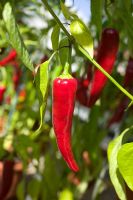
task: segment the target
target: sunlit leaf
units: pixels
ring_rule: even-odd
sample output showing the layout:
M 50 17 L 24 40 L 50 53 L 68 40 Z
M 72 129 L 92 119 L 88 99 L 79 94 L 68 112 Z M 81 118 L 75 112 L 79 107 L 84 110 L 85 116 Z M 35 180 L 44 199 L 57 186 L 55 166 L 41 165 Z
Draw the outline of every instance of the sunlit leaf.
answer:
M 117 158 L 118 164 L 119 169 L 125 181 L 129 188 L 133 191 L 133 142 L 125 144 L 124 144 L 119 151 L 118 154 Z
M 21 36 L 17 25 L 16 22 L 12 7 L 10 3 L 8 2 L 7 2 L 4 7 L 3 13 L 3 17 L 5 24 L 9 37 L 9 41 L 14 49 L 17 51 L 19 57 L 26 67 L 30 69 L 32 72 L 34 68 L 29 56 L 28 52 L 24 44 L 23 40 Z
M 53 31 L 51 35 L 52 46 L 54 51 L 58 49 L 59 38 L 60 28 L 58 24 L 53 28 Z
M 40 128 L 41 128 L 43 121 L 43 119 L 45 112 L 47 101 L 48 88 L 49 80 L 48 65 L 49 67 L 49 60 L 46 61 L 40 65 L 40 66 L 35 77 L 35 80 L 37 92 L 39 98 L 40 110 Z
M 72 22 L 70 25 L 70 30 L 72 35 L 75 39 L 79 45 L 80 45 L 89 53 L 92 58 L 93 56 L 93 40 L 91 34 L 89 30 L 86 26 L 81 20 L 78 19 L 73 21 Z

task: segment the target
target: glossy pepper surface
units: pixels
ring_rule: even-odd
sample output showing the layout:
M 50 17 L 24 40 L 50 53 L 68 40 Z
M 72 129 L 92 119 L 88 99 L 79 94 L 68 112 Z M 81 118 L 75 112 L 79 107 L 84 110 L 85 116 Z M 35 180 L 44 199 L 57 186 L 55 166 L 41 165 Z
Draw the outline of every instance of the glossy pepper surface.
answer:
M 54 131 L 56 135 L 56 139 L 57 141 L 58 147 L 64 159 L 68 165 L 70 169 L 72 169 L 73 171 L 77 171 L 80 169 L 79 168 L 75 160 L 72 152 L 71 141 L 71 131 L 73 114 L 75 101 L 75 97 L 77 88 L 77 82 L 75 78 L 63 78 L 57 77 L 53 82 L 53 93 L 52 116 Z
M 103 30 L 100 44 L 98 50 L 96 59 L 99 64 L 110 74 L 111 74 L 116 58 L 118 50 L 119 42 L 119 37 L 118 33 L 115 29 L 109 28 L 107 28 Z M 94 71 L 94 75 L 91 83 L 89 95 L 88 106 L 90 107 L 94 105 L 96 101 L 100 96 L 103 89 L 106 83 L 107 79 L 107 77 L 101 72 L 97 69 Z

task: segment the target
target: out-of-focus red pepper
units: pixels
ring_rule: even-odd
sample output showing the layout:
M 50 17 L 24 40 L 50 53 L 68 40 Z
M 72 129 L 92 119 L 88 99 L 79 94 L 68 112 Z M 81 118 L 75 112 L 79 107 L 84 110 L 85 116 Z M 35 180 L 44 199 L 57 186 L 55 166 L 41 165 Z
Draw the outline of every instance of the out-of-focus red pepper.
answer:
M 2 103 L 6 89 L 6 86 L 2 85 L 0 87 L 0 103 Z
M 3 67 L 15 59 L 17 55 L 16 51 L 14 49 L 12 50 L 11 50 L 7 56 L 0 61 L 0 67 Z
M 71 143 L 71 134 L 72 120 L 74 108 L 76 91 L 77 89 L 77 80 L 69 75 L 69 77 L 61 75 L 53 81 L 53 95 L 52 114 L 53 118 L 52 119 L 53 123 L 54 131 L 56 135 L 57 143 L 60 151 L 64 159 L 68 165 L 70 169 L 71 169 L 76 172 L 77 170 L 78 172 L 79 168 L 75 160 L 72 152 Z
M 118 32 L 114 29 L 110 28 L 107 28 L 103 30 L 100 44 L 98 49 L 96 61 L 100 64 L 110 75 L 113 69 L 117 54 L 118 50 L 119 40 L 119 36 Z M 88 105 L 90 107 L 94 105 L 96 101 L 100 96 L 103 89 L 107 81 L 107 77 L 101 72 L 97 69 L 94 72 L 93 80 L 92 80 L 89 94 Z

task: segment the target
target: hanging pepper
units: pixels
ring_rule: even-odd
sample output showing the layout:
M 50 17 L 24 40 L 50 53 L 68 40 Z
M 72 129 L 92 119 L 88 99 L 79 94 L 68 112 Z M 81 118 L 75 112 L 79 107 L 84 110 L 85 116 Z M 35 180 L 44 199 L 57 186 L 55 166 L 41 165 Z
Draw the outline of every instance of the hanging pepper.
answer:
M 3 85 L 1 85 L 0 88 L 0 103 L 2 103 L 6 89 L 7 88 Z
M 111 74 L 116 58 L 118 50 L 119 41 L 119 37 L 118 32 L 114 29 L 110 28 L 106 28 L 102 33 L 101 41 L 99 47 L 97 54 L 97 62 L 110 74 Z M 103 89 L 107 81 L 107 77 L 101 72 L 97 69 L 96 69 L 94 73 L 93 79 L 91 83 L 89 95 L 88 104 L 89 107 L 93 106 L 96 101 L 100 96 Z
M 76 91 L 77 89 L 77 83 L 76 79 L 69 75 L 61 75 L 53 81 L 53 96 L 52 115 L 53 125 L 56 136 L 58 147 L 64 159 L 68 165 L 70 169 L 71 169 L 76 172 L 77 170 L 78 172 L 79 168 L 75 160 L 72 152 L 71 143 L 71 134 L 72 120 L 74 108 Z
M 16 51 L 14 50 L 15 49 L 11 50 L 7 56 L 0 61 L 0 65 L 1 67 L 6 65 L 15 59 L 17 55 Z

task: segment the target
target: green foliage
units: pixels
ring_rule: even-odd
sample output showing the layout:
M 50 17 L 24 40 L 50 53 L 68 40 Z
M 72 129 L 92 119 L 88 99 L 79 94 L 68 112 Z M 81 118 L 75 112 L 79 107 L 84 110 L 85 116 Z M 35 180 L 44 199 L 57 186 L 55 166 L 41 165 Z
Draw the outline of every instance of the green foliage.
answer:
M 48 71 L 49 61 L 50 60 L 46 61 L 40 65 L 38 71 L 37 69 L 37 73 L 35 77 L 36 86 L 38 94 L 40 106 L 40 125 L 39 129 L 41 128 L 43 121 L 43 119 L 46 107 L 47 101 L 48 88 L 49 80 L 49 73 Z
M 101 199 L 100 194 L 103 190 L 107 190 L 110 186 L 109 181 L 106 175 L 107 163 L 107 142 L 114 138 L 109 144 L 108 150 L 109 170 L 110 178 L 118 196 L 122 200 L 127 200 L 125 189 L 126 184 L 133 191 L 133 142 L 132 137 L 129 137 L 128 133 L 132 124 L 132 105 L 125 113 L 126 117 L 112 126 L 107 125 L 111 116 L 115 111 L 125 93 L 120 93 L 117 88 L 114 88 L 112 82 L 107 84 L 97 103 L 91 108 L 82 105 L 76 100 L 75 109 L 72 126 L 72 145 L 75 157 L 80 166 L 80 170 L 77 174 L 70 171 L 59 152 L 52 126 L 52 81 L 63 72 L 65 65 L 69 63 L 72 74 L 78 81 L 78 85 L 81 80 L 86 80 L 88 69 L 92 69 L 91 77 L 93 80 L 93 66 L 85 59 L 84 55 L 92 59 L 97 50 L 102 30 L 107 27 L 115 28 L 120 34 L 120 44 L 119 53 L 116 62 L 115 69 L 112 76 L 123 85 L 124 73 L 128 59 L 133 56 L 133 18 L 132 14 L 133 3 L 131 0 L 123 1 L 119 0 L 115 1 L 109 0 L 90 1 L 90 7 L 91 15 L 86 24 L 79 18 L 78 13 L 76 1 L 74 1 L 74 6 L 66 6 L 65 1 L 42 0 L 42 2 L 37 0 L 10 1 L 2 0 L 0 4 L 0 62 L 5 58 L 13 47 L 17 52 L 17 57 L 6 65 L 1 71 L 5 76 L 0 76 L 0 85 L 6 85 L 6 91 L 2 102 L 0 102 L 0 155 L 1 163 L 9 159 L 22 161 L 23 167 L 21 180 L 17 185 L 16 193 L 18 200 L 23 200 L 28 198 L 44 200 L 75 200 L 82 199 L 85 193 L 89 193 L 88 198 Z M 14 86 L 14 76 L 18 69 L 22 71 L 16 89 Z M 58 18 L 50 18 L 47 7 L 44 7 L 46 1 L 47 2 Z M 46 57 L 50 58 L 46 62 L 42 61 Z M 90 82 L 87 92 L 87 96 L 89 96 Z M 124 88 L 131 93 L 132 88 Z M 15 68 L 14 62 L 18 64 Z M 123 134 L 117 135 L 119 131 Z M 93 195 L 89 194 L 91 189 Z M 24 68 L 23 65 L 29 69 Z M 132 96 L 130 93 L 130 100 Z
M 29 68 L 32 72 L 34 68 L 33 69 L 33 64 L 32 64 L 25 46 L 21 36 L 17 25 L 16 22 L 11 5 L 9 2 L 7 4 L 6 2 L 3 12 L 3 17 L 5 24 L 9 37 L 9 41 L 14 49 L 16 49 L 17 53 L 18 53 L 19 57 L 27 68 Z
M 133 160 L 133 144 L 132 142 L 130 143 L 124 144 L 121 148 L 118 153 L 117 159 L 118 165 L 120 172 L 122 175 L 126 183 L 131 190 L 133 190 L 133 164 L 132 166 Z
M 71 33 L 76 40 L 78 44 L 82 46 L 90 55 L 93 59 L 93 40 L 91 36 L 91 34 L 89 30 L 82 21 L 77 19 L 78 20 L 73 20 L 71 24 L 70 25 L 70 29 Z

